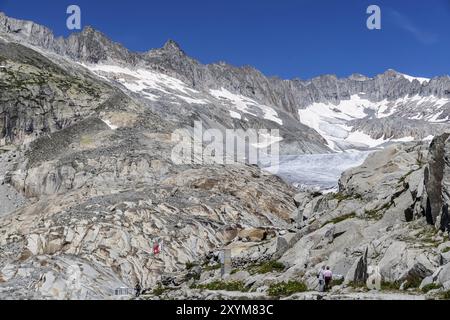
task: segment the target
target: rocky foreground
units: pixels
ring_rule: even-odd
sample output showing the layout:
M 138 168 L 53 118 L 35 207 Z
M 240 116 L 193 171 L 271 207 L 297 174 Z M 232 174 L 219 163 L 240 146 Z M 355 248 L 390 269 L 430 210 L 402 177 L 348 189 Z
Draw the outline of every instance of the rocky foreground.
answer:
M 363 165 L 345 172 L 341 178 L 339 193 L 297 193 L 277 177 L 266 174 L 252 166 L 173 166 L 164 156 L 170 149 L 167 133 L 143 129 L 133 142 L 125 139 L 134 129 L 124 128 L 114 131 L 100 121 L 92 119 L 87 127 L 84 121 L 69 129 L 71 133 L 62 136 L 69 141 L 57 145 L 62 149 L 42 152 L 56 138 L 36 140 L 27 150 L 10 151 L 2 155 L 2 161 L 12 161 L 14 169 L 6 173 L 3 180 L 27 197 L 27 203 L 17 210 L 0 217 L 0 294 L 1 298 L 90 299 L 108 299 L 127 298 L 115 295 L 116 288 L 133 288 L 138 282 L 146 292 L 143 299 L 234 299 L 241 298 L 262 299 L 277 298 L 300 299 L 410 299 L 445 298 L 450 287 L 450 243 L 448 233 L 448 193 L 450 141 L 449 135 L 436 137 L 430 145 L 421 142 L 394 145 L 370 155 Z M 316 273 L 322 265 L 330 266 L 336 275 L 331 292 L 325 295 L 318 294 Z M 232 250 L 233 271 L 225 278 L 221 278 L 220 251 L 224 247 Z M 381 292 L 366 292 L 365 282 L 377 266 L 382 277 Z M 154 255 L 151 248 L 155 240 L 165 240 L 162 254 Z M 126 160 L 121 157 L 125 147 L 129 147 Z M 125 143 L 118 148 L 117 141 Z
M 288 299 L 434 299 L 448 298 L 450 286 L 450 246 L 447 215 L 450 141 L 448 134 L 434 139 L 430 146 L 422 143 L 399 144 L 372 154 L 363 165 L 345 172 L 340 181 L 340 192 L 332 194 L 308 193 L 297 194 L 295 198 L 298 207 L 295 217 L 296 223 L 292 228 L 279 232 L 274 238 L 238 237 L 227 246 L 233 250 L 234 270 L 227 280 L 220 279 L 220 271 L 209 271 L 214 264 L 208 260 L 198 261 L 197 280 L 191 280 L 178 286 L 163 286 L 155 292 L 163 298 L 195 298 L 208 299 L 229 298 L 252 298 L 267 299 L 273 297 Z M 330 266 L 336 274 L 331 292 L 324 294 L 318 293 L 317 272 L 322 265 Z M 366 281 L 372 274 L 377 269 L 381 277 L 381 290 L 368 291 Z M 225 290 L 246 292 L 230 293 Z M 266 253 L 265 259 L 259 258 Z

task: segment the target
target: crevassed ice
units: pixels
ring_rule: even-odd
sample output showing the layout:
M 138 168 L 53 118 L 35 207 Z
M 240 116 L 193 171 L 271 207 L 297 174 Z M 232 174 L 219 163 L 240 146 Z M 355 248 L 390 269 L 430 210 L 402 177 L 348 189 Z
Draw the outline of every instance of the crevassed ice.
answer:
M 309 189 L 316 189 L 323 190 L 336 188 L 339 180 L 343 172 L 354 167 L 360 166 L 371 152 L 369 151 L 365 152 L 351 151 L 331 154 L 315 154 L 309 155 L 281 156 L 278 166 L 266 166 L 262 165 L 263 169 L 271 173 L 275 173 L 286 181 L 298 187 L 303 187 Z

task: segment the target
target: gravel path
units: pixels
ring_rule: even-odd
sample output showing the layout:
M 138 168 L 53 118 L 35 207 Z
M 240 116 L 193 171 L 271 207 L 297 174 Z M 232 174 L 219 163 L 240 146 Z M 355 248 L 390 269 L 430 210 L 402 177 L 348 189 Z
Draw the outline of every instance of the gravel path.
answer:
M 425 295 L 418 295 L 399 292 L 388 292 L 370 291 L 368 292 L 360 292 L 338 293 L 332 293 L 322 294 L 318 292 L 309 292 L 296 294 L 286 299 L 291 300 L 426 300 Z

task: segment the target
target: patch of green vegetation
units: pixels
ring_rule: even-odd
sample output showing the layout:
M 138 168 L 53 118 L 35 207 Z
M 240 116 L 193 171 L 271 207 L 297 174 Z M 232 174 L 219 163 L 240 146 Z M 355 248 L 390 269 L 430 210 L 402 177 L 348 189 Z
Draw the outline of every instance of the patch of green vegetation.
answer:
M 435 238 L 438 232 L 433 226 L 427 226 L 427 228 L 424 228 L 423 232 L 421 232 L 418 236 L 418 240 L 423 243 L 429 246 L 438 247 L 443 241 L 443 239 L 439 241 L 438 242 Z
M 382 281 L 381 284 L 381 290 L 384 291 L 396 291 L 400 290 L 401 283 L 400 283 L 396 281 L 392 282 L 386 281 Z
M 201 274 L 199 273 L 188 273 L 185 277 L 185 281 L 190 281 L 192 279 L 196 281 L 199 281 L 201 277 Z
M 240 281 L 232 281 L 228 282 L 220 281 L 215 281 L 210 283 L 202 285 L 194 285 L 190 288 L 197 289 L 216 291 L 221 291 L 219 290 L 227 291 L 231 291 L 248 292 L 249 288 L 245 286 L 244 282 Z
M 333 199 L 337 200 L 338 202 L 339 203 L 345 200 L 347 200 L 351 198 L 351 196 L 341 193 L 336 193 L 334 194 L 333 195 Z
M 421 167 L 424 165 L 425 165 L 426 161 L 424 159 L 424 154 L 422 152 L 418 152 L 418 155 L 416 160 L 416 164 Z
M 190 270 L 195 267 L 199 265 L 198 264 L 193 262 L 186 262 L 186 270 Z
M 265 274 L 275 272 L 283 272 L 286 268 L 286 267 L 283 263 L 276 261 L 270 261 L 254 265 L 249 267 L 248 270 L 250 274 Z
M 356 213 L 355 212 L 351 212 L 353 213 L 348 214 L 332 219 L 329 221 L 323 224 L 322 227 L 323 227 L 329 224 L 336 224 L 346 220 L 351 219 L 356 217 Z
M 400 184 L 405 185 L 405 182 L 408 177 L 416 171 L 417 170 L 410 170 L 407 174 L 400 178 L 399 183 Z
M 290 281 L 288 282 L 283 282 L 271 284 L 268 290 L 268 292 L 269 296 L 276 297 L 282 297 L 289 296 L 295 293 L 305 292 L 309 290 L 308 289 L 305 283 L 296 281 Z
M 391 201 L 384 204 L 381 208 L 377 209 L 379 211 L 385 211 L 389 209 L 394 205 L 394 201 L 392 199 Z
M 426 239 L 422 239 L 420 240 L 424 243 L 425 247 L 435 247 L 435 248 L 439 246 L 442 243 L 429 238 Z
M 391 208 L 394 204 L 394 200 L 392 199 L 388 202 L 387 202 L 382 206 L 372 210 L 366 210 L 365 213 L 365 218 L 371 220 L 375 220 L 377 221 L 382 219 L 384 215 L 384 212 Z
M 80 144 L 86 146 L 86 145 L 90 145 L 94 142 L 92 138 L 87 136 L 82 136 L 80 140 Z
M 450 251 L 450 247 L 447 247 L 443 249 L 442 253 L 446 253 Z
M 342 285 L 344 281 L 344 278 L 340 278 L 342 279 L 336 279 L 332 280 L 331 285 L 331 287 L 338 286 Z
M 164 287 L 160 285 L 159 286 L 155 288 L 152 292 L 152 294 L 156 296 L 160 296 L 167 292 L 172 290 L 172 289 Z
M 217 270 L 221 268 L 221 264 L 219 263 L 212 265 L 204 265 L 203 268 L 204 271 L 210 271 Z
M 354 199 L 358 200 L 362 199 L 362 196 L 360 194 L 356 194 L 350 195 L 339 192 L 337 193 L 332 194 L 332 198 L 338 201 L 338 203 L 339 203 L 345 200 Z
M 365 282 L 357 281 L 351 281 L 348 285 L 349 287 L 357 289 L 363 289 L 361 288 L 367 289 L 367 286 Z
M 381 210 L 366 210 L 364 216 L 365 214 L 365 218 L 371 220 L 377 220 L 377 221 L 382 219 L 383 217 L 383 212 L 382 214 Z
M 439 297 L 444 300 L 450 300 L 450 290 L 446 290 L 448 291 L 445 291 L 441 293 L 440 293 Z
M 442 285 L 434 283 L 430 283 L 432 284 L 425 285 L 422 289 L 423 294 L 424 293 L 428 293 L 429 291 L 442 288 Z
M 404 290 L 412 289 L 416 289 L 419 288 L 421 283 L 423 279 L 417 276 L 408 275 L 406 279 L 406 282 L 403 287 Z
M 358 194 L 354 194 L 353 197 L 353 199 L 360 200 L 364 199 L 363 198 L 362 195 Z

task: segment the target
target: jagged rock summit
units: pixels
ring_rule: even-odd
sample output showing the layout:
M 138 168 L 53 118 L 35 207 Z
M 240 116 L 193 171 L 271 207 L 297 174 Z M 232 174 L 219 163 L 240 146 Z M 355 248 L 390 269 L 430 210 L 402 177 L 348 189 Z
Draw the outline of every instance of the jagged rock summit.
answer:
M 163 49 L 170 52 L 175 53 L 185 54 L 183 50 L 181 48 L 179 44 L 173 40 L 170 39 L 164 44 Z

